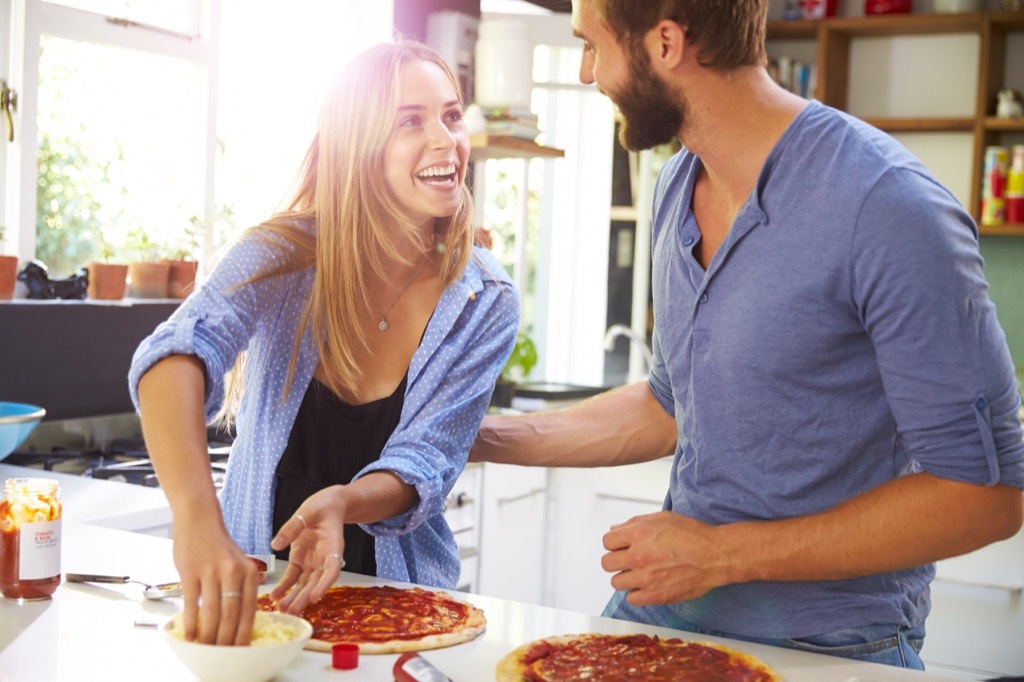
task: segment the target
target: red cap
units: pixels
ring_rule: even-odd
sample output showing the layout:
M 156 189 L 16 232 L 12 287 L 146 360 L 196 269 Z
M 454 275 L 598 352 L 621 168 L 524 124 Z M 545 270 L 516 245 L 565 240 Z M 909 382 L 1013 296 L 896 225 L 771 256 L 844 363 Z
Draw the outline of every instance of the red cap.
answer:
M 339 643 L 332 646 L 332 666 L 336 669 L 353 669 L 358 667 L 359 649 L 357 644 Z

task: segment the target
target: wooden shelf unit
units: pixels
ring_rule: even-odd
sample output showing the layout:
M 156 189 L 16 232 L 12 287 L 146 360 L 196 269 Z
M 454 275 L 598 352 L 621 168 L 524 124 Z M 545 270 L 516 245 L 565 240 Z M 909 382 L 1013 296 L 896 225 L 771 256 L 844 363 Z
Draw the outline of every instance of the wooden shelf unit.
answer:
M 851 42 L 856 38 L 941 35 L 946 34 L 977 34 L 980 38 L 977 87 L 973 118 L 940 118 L 918 117 L 865 119 L 871 124 L 890 133 L 950 132 L 973 133 L 973 144 L 970 210 L 976 220 L 980 220 L 981 178 L 986 147 L 999 144 L 1003 133 L 1024 133 L 1024 119 L 1003 120 L 994 117 L 998 91 L 1004 86 L 1006 71 L 1006 45 L 1008 33 L 1024 32 L 1024 12 L 996 11 L 980 13 L 945 14 L 901 14 L 855 17 L 837 17 L 820 20 L 768 21 L 768 40 L 816 40 L 817 80 L 814 97 L 825 104 L 848 111 L 848 100 Z M 981 234 L 998 234 L 1010 236 L 1024 236 L 1024 224 L 981 228 Z

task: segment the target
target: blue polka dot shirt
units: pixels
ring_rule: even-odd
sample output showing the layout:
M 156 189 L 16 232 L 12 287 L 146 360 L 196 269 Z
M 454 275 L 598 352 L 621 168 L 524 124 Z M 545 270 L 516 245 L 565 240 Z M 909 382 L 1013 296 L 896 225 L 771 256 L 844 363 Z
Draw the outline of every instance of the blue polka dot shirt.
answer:
M 419 500 L 415 507 L 396 517 L 362 526 L 374 536 L 378 577 L 452 589 L 459 578 L 460 564 L 455 539 L 442 514 L 444 501 L 464 466 L 496 380 L 513 347 L 519 324 L 519 297 L 508 276 L 489 252 L 476 247 L 463 274 L 445 289 L 410 364 L 403 412 L 379 459 L 363 469 L 356 478 L 377 470 L 390 471 L 417 490 Z M 138 379 L 157 361 L 172 354 L 195 355 L 205 363 L 207 374 L 205 405 L 207 420 L 218 412 L 224 399 L 225 377 L 241 351 L 247 351 L 244 393 L 237 418 L 237 435 L 231 450 L 221 500 L 225 521 L 234 541 L 247 553 L 269 553 L 275 473 L 300 405 L 319 360 L 309 329 L 301 341 L 294 384 L 282 401 L 299 321 L 314 280 L 312 268 L 246 285 L 246 280 L 283 256 L 277 247 L 248 237 L 233 245 L 209 279 L 137 348 L 129 374 L 129 386 L 136 408 Z

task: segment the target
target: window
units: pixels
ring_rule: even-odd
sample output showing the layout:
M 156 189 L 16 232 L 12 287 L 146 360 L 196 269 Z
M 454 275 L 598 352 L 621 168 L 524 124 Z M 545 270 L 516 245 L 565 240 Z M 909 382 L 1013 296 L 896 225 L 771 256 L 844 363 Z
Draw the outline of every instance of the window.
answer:
M 532 159 L 525 174 L 520 160 L 487 161 L 483 183 L 484 195 L 476 203 L 484 209 L 478 220 L 498 233 L 494 251 L 510 272 L 521 260 L 512 255 L 516 251 L 526 255 L 521 266 L 526 269 L 523 296 L 522 325 L 530 330 L 538 349 L 538 363 L 528 379 L 596 386 L 603 385 L 605 354 L 602 340 L 607 326 L 606 305 L 614 118 L 612 104 L 593 87 L 578 82 L 582 42 L 573 36 L 568 13 L 539 15 L 533 10 L 513 17 L 529 25 L 529 34 L 535 43 L 532 106 L 544 134 L 537 141 L 566 151 L 562 159 Z M 514 232 L 510 226 L 527 191 L 527 223 L 521 232 Z
M 239 230 L 267 218 L 284 197 L 315 130 L 320 100 L 332 73 L 355 52 L 392 36 L 392 2 L 377 0 L 296 0 L 285 5 L 265 0 L 16 0 L 3 4 L 0 29 L 13 48 L 0 56 L 0 75 L 18 94 L 18 108 L 13 113 L 15 140 L 0 150 L 0 224 L 7 225 L 5 250 L 26 259 L 37 257 L 49 265 L 52 277 L 65 277 L 90 260 L 165 257 L 180 249 L 207 256 Z

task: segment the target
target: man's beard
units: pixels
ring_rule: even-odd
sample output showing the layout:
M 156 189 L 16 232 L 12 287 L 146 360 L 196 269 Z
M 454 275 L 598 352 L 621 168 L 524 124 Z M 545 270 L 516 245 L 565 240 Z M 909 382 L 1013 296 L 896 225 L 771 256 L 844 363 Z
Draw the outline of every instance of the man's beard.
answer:
M 685 104 L 672 98 L 674 91 L 666 82 L 653 73 L 648 55 L 639 47 L 631 52 L 630 77 L 625 87 L 614 93 L 608 92 L 609 96 L 618 107 L 620 126 L 618 138 L 621 145 L 632 152 L 649 149 L 672 141 L 679 133 L 686 117 Z

